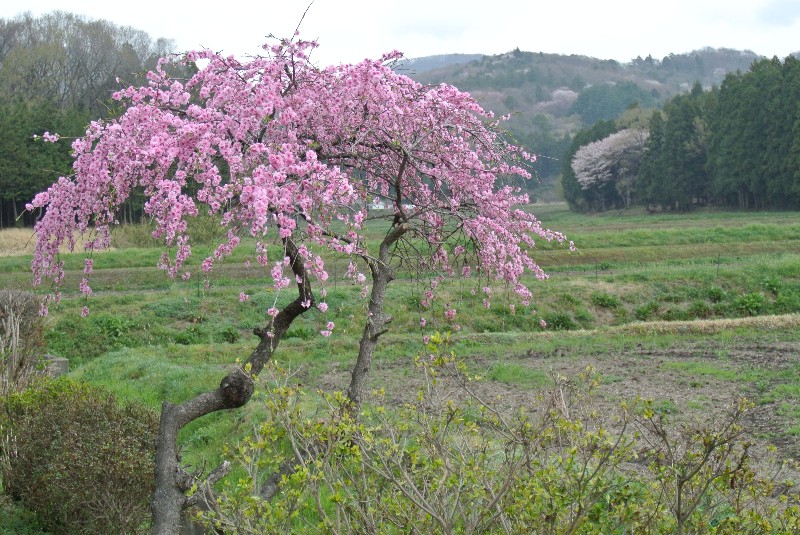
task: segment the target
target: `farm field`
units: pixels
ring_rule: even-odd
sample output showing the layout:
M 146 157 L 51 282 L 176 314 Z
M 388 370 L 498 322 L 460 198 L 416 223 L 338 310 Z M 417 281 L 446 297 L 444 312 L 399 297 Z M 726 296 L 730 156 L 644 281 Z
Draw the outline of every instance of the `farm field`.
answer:
M 388 310 L 394 317 L 390 331 L 382 337 L 370 377 L 373 387 L 384 387 L 389 404 L 399 406 L 413 394 L 422 379 L 415 373 L 414 358 L 426 350 L 423 335 L 451 331 L 451 350 L 482 378 L 480 389 L 508 408 L 531 402 L 558 377 L 577 377 L 591 365 L 599 383 L 593 401 L 601 412 L 638 397 L 652 400 L 653 407 L 674 422 L 713 418 L 742 395 L 756 403 L 745 419 L 745 432 L 762 447 L 773 444 L 784 459 L 800 457 L 800 217 L 794 212 L 698 212 L 686 214 L 621 213 L 590 216 L 571 214 L 563 204 L 530 206 L 546 227 L 566 233 L 579 250 L 545 244 L 534 256 L 551 278 L 530 284 L 535 295 L 529 308 L 516 303 L 509 288 L 493 287 L 490 307 L 484 307 L 480 279 L 460 279 L 440 289 L 441 302 L 426 310 L 418 297 L 428 281 L 402 269 L 390 288 Z M 123 399 L 135 399 L 157 409 L 163 399 L 180 401 L 217 385 L 221 377 L 257 344 L 251 330 L 262 323 L 266 310 L 284 297 L 272 291 L 268 273 L 248 264 L 246 243 L 204 280 L 171 280 L 155 266 L 162 250 L 150 245 L 144 229 L 127 227 L 114 236 L 114 250 L 94 255 L 93 292 L 87 301 L 78 290 L 84 255 L 64 255 L 68 272 L 60 306 L 49 311 L 46 335 L 49 353 L 69 358 L 73 377 L 107 387 Z M 359 289 L 343 279 L 347 261 L 331 259 L 327 315 L 313 311 L 295 322 L 277 352 L 278 361 L 311 391 L 346 388 L 362 325 L 364 305 Z M 216 464 L 221 445 L 249 432 L 257 409 L 249 407 L 235 414 L 213 414 L 183 429 L 184 456 L 192 463 Z M 0 287 L 30 289 L 30 256 L 19 243 L 30 238 L 30 231 L 0 231 L 1 250 L 15 253 L 0 256 Z M 327 338 L 318 334 L 328 320 L 336 322 L 335 334 Z M 454 321 L 444 320 L 444 302 L 459 310 Z M 85 304 L 91 310 L 85 319 L 79 314 Z M 245 303 L 239 301 L 240 291 L 250 295 Z

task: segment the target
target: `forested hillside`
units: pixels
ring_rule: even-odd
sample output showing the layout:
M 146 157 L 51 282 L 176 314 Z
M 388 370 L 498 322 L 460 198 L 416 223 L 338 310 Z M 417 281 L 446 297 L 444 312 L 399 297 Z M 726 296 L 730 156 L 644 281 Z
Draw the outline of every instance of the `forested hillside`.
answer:
M 531 190 L 536 198 L 556 196 L 555 178 L 563 171 L 565 154 L 575 154 L 574 136 L 602 121 L 615 121 L 615 130 L 646 124 L 651 112 L 678 95 L 687 94 L 696 81 L 702 90 L 727 83 L 725 99 L 736 100 L 737 88 L 725 75 L 747 71 L 758 58 L 753 52 L 708 48 L 684 54 L 673 54 L 660 59 L 638 57 L 627 64 L 585 56 L 536 53 L 516 50 L 500 55 L 453 54 L 403 60 L 396 68 L 423 83 L 450 83 L 473 94 L 484 106 L 498 114 L 513 114 L 507 126 L 514 139 L 540 156 L 534 169 L 541 183 Z M 40 138 L 46 132 L 57 132 L 65 139 L 81 135 L 90 120 L 114 115 L 109 94 L 123 84 L 138 83 L 160 55 L 174 51 L 172 42 L 165 39 L 155 40 L 142 31 L 101 20 L 91 20 L 64 12 L 56 12 L 36 18 L 28 13 L 0 22 L 0 227 L 33 223 L 23 211 L 26 201 L 70 169 L 69 142 L 50 144 Z M 654 186 L 631 185 L 622 195 L 614 194 L 615 186 L 606 184 L 608 195 L 600 196 L 579 191 L 570 197 L 572 205 L 589 209 L 628 202 L 667 202 Z M 741 197 L 741 206 L 762 206 L 765 193 L 740 188 L 726 198 Z M 726 146 L 715 149 L 714 164 L 720 171 L 728 164 L 721 155 Z M 137 218 L 136 205 L 125 206 L 124 220 Z M 565 191 L 577 184 L 564 182 Z
M 791 55 L 784 62 L 777 59 L 757 61 L 748 72 L 729 73 L 719 86 L 706 90 L 698 83 L 687 93 L 677 95 L 665 103 L 662 111 L 654 111 L 645 126 L 640 122 L 635 128 L 621 120 L 599 123 L 575 136 L 562 168 L 564 195 L 574 210 L 595 211 L 626 207 L 633 203 L 645 204 L 652 210 L 687 210 L 702 206 L 742 209 L 800 209 L 800 117 L 797 112 L 800 99 L 800 61 Z
M 137 83 L 158 58 L 172 50 L 172 43 L 164 39 L 154 40 L 142 31 L 100 20 L 89 20 L 66 12 L 55 12 L 41 17 L 24 14 L 11 19 L 0 19 L 0 228 L 13 225 L 21 216 L 24 205 L 34 195 L 70 169 L 69 143 L 46 144 L 41 137 L 45 132 L 57 132 L 63 137 L 81 136 L 90 120 L 114 114 L 110 107 L 110 93 L 124 83 Z
M 672 54 L 660 59 L 639 57 L 626 64 L 585 56 L 536 53 L 517 50 L 504 54 L 417 73 L 411 72 L 411 76 L 423 83 L 451 83 L 477 97 L 485 107 L 499 114 L 514 114 L 508 128 L 517 140 L 541 156 L 537 170 L 541 178 L 549 181 L 561 172 L 561 160 L 576 133 L 603 120 L 613 120 L 634 103 L 644 108 L 660 107 L 671 97 L 689 91 L 696 81 L 706 88 L 721 84 L 728 73 L 747 70 L 759 58 L 754 52 L 706 48 L 701 50 L 680 54 Z

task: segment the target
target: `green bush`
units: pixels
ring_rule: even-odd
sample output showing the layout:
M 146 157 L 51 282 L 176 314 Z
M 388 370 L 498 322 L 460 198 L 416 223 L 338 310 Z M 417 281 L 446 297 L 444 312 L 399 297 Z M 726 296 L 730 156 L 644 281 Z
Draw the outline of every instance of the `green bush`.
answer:
M 661 319 L 668 321 L 684 321 L 690 319 L 690 316 L 687 310 L 675 307 L 676 308 L 670 308 L 664 311 L 661 315 Z
M 782 290 L 775 299 L 774 308 L 776 313 L 795 313 L 800 311 L 800 292 L 792 291 L 791 290 L 785 291 Z
M 38 514 L 48 529 L 58 533 L 83 534 L 142 533 L 149 515 L 149 501 L 153 488 L 153 461 L 158 419 L 154 412 L 134 404 L 120 406 L 112 395 L 94 387 L 64 378 L 36 382 L 26 391 L 10 396 L 4 401 L 3 426 L 11 438 L 4 444 L 2 462 L 4 492 Z
M 776 276 L 767 276 L 762 280 L 761 285 L 764 289 L 774 295 L 778 295 L 779 292 L 782 287 L 782 282 L 780 278 Z
M 213 337 L 215 342 L 236 343 L 241 337 L 241 333 L 234 325 L 228 324 L 223 324 L 218 327 Z
M 3 535 L 48 535 L 37 516 L 33 513 L 21 507 L 5 496 L 0 495 L 0 525 Z

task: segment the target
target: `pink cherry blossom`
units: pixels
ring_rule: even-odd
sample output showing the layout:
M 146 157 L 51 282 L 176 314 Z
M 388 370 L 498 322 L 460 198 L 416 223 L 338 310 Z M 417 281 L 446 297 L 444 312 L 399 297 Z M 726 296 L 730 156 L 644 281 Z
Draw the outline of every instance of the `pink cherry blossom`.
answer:
M 159 61 L 143 86 L 123 87 L 112 95 L 120 114 L 88 125 L 85 135 L 71 143 L 75 160 L 71 176 L 60 177 L 47 191 L 37 194 L 26 209 L 44 211 L 36 226 L 37 242 L 32 264 L 35 284 L 50 278 L 56 290 L 64 279 L 63 264 L 57 259 L 61 248 L 74 249 L 77 234 L 93 232 L 92 251 L 108 248 L 110 232 L 124 203 L 136 192 L 145 192 L 144 214 L 154 225 L 153 236 L 163 242 L 166 251 L 157 265 L 173 277 L 191 272 L 186 263 L 193 253 L 188 221 L 199 216 L 214 218 L 224 232 L 210 255 L 199 264 L 205 274 L 253 237 L 257 262 L 270 271 L 276 291 L 289 288 L 292 278 L 289 255 L 283 254 L 278 262 L 268 260 L 267 245 L 289 239 L 297 246 L 309 280 L 298 282 L 313 291 L 328 279 L 324 249 L 349 257 L 348 275 L 362 287 L 362 297 L 370 294 L 363 265 L 378 254 L 366 238 L 375 220 L 386 219 L 411 246 L 400 249 L 407 255 L 416 255 L 419 267 L 446 275 L 479 273 L 489 279 L 507 283 L 522 300 L 530 300 L 531 291 L 521 281 L 526 271 L 541 280 L 547 277 L 532 257 L 537 240 L 565 242 L 564 235 L 545 229 L 534 215 L 516 207 L 529 201 L 517 183 L 531 177 L 527 167 L 536 157 L 507 142 L 499 119 L 483 109 L 473 97 L 447 84 L 424 86 L 393 70 L 390 64 L 401 56 L 394 52 L 376 60 L 320 68 L 307 58 L 316 44 L 295 38 L 264 47 L 265 55 L 241 61 L 205 50 Z M 173 78 L 171 64 L 190 65 L 202 58 L 205 66 L 184 79 Z M 375 215 L 367 209 L 374 199 L 390 202 L 391 209 Z M 45 141 L 57 141 L 57 134 L 44 133 Z M 434 296 L 425 296 L 423 306 L 431 306 Z M 88 295 L 88 281 L 80 283 L 81 291 Z

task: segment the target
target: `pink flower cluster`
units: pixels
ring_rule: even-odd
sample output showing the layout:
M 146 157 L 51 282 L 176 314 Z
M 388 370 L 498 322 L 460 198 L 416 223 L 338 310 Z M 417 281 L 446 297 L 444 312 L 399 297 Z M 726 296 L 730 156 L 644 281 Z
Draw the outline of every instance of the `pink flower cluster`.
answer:
M 468 94 L 446 84 L 426 87 L 390 69 L 397 53 L 355 64 L 317 68 L 307 58 L 316 43 L 293 39 L 265 47 L 266 55 L 242 61 L 207 51 L 191 52 L 179 61 L 187 65 L 204 58 L 208 64 L 183 81 L 170 76 L 169 60 L 161 59 L 143 87 L 125 87 L 112 95 L 125 111 L 115 119 L 90 123 L 85 135 L 73 142 L 74 175 L 62 178 L 27 204 L 27 209 L 45 211 L 36 228 L 37 243 L 32 266 L 36 284 L 49 277 L 58 286 L 65 275 L 57 254 L 63 245 L 72 250 L 76 234 L 96 228 L 95 251 L 108 246 L 109 229 L 117 224 L 117 213 L 133 192 L 144 191 L 144 209 L 155 225 L 154 235 L 170 248 L 158 264 L 172 275 L 190 276 L 184 265 L 192 253 L 187 221 L 200 215 L 213 217 L 226 235 L 200 266 L 204 273 L 233 252 L 247 233 L 257 240 L 255 258 L 269 272 L 278 291 L 292 285 L 288 258 L 268 259 L 268 245 L 291 239 L 310 281 L 296 281 L 298 285 L 323 285 L 328 278 L 322 248 L 352 258 L 347 274 L 368 294 L 368 273 L 361 261 L 374 261 L 378 251 L 369 251 L 366 234 L 375 219 L 367 206 L 376 198 L 390 201 L 389 226 L 418 241 L 400 251 L 406 256 L 418 255 L 417 266 L 447 276 L 477 272 L 490 279 L 507 282 L 526 304 L 532 293 L 520 280 L 526 271 L 543 280 L 546 276 L 529 254 L 538 239 L 564 241 L 564 235 L 544 229 L 532 214 L 513 207 L 529 200 L 519 190 L 504 183 L 509 176 L 531 177 L 525 166 L 536 158 L 504 140 L 496 120 Z M 439 279 L 424 291 L 423 307 L 432 305 Z M 328 305 L 304 294 L 305 303 L 324 312 Z M 79 287 L 86 296 L 92 292 L 85 277 Z M 444 315 L 451 320 L 456 310 L 448 306 Z M 333 331 L 333 323 L 320 332 L 327 336 Z M 92 272 L 91 263 L 85 264 L 86 278 Z M 45 132 L 47 142 L 58 138 Z

